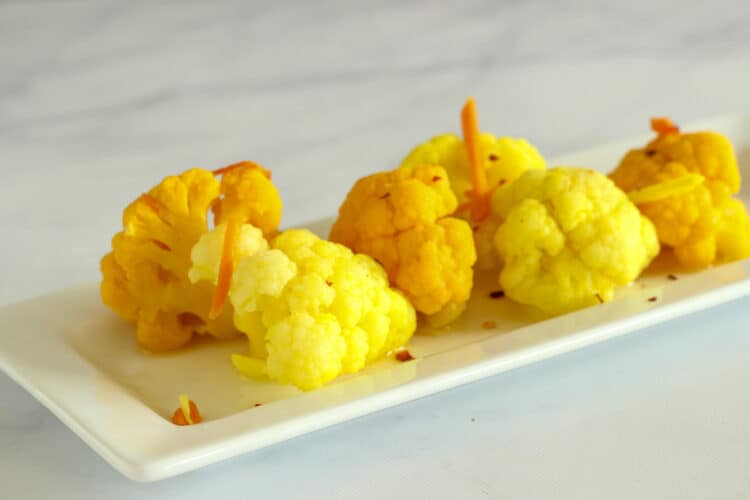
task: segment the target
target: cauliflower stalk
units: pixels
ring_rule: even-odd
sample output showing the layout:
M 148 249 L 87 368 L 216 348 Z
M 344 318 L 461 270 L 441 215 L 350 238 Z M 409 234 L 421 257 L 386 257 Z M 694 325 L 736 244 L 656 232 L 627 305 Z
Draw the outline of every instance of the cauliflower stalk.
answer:
M 473 265 L 476 259 L 471 229 L 466 221 L 449 216 L 457 208 L 457 199 L 451 190 L 446 171 L 441 166 L 421 166 L 410 169 L 402 169 L 370 175 L 357 181 L 339 210 L 339 216 L 330 233 L 331 240 L 368 255 L 380 262 L 388 273 L 391 284 L 403 292 L 418 311 L 426 315 L 440 314 L 441 323 L 450 321 L 463 310 L 462 304 L 468 300 L 473 282 Z
M 194 334 L 206 334 L 221 338 L 230 337 L 239 333 L 232 323 L 231 311 L 217 317 L 209 317 L 209 310 L 216 286 L 208 280 L 193 284 L 189 276 L 193 247 L 208 230 L 208 209 L 213 209 L 219 223 L 223 214 L 230 214 L 239 220 L 256 225 L 268 234 L 276 230 L 281 214 L 281 201 L 267 171 L 250 162 L 244 162 L 213 172 L 197 168 L 167 178 L 130 204 L 123 213 L 123 230 L 113 237 L 111 252 L 104 256 L 100 264 L 102 274 L 101 295 L 103 302 L 126 320 L 136 324 L 136 336 L 140 344 L 151 351 L 163 351 L 177 348 L 189 342 Z M 215 177 L 222 174 L 221 182 Z
M 653 119 L 652 127 L 658 136 L 644 147 L 629 151 L 609 176 L 619 187 L 628 192 L 644 214 L 654 223 L 661 243 L 672 250 L 679 263 L 688 267 L 703 268 L 717 261 L 732 261 L 750 256 L 750 223 L 743 203 L 732 196 L 740 190 L 740 175 L 732 145 L 726 137 L 713 132 L 683 133 L 667 119 Z
M 354 253 L 344 246 L 320 239 L 308 230 L 290 230 L 280 233 L 267 248 L 260 232 L 251 227 L 242 226 L 234 243 L 237 252 L 228 295 L 233 308 L 235 325 L 249 337 L 250 355 L 233 355 L 232 360 L 239 372 L 252 377 L 266 376 L 283 384 L 292 384 L 303 390 L 318 388 L 341 374 L 358 372 L 367 364 L 406 344 L 416 328 L 416 313 L 404 296 L 389 288 L 385 271 L 368 256 Z M 201 243 L 207 252 L 193 252 L 195 276 L 213 282 L 218 281 L 217 272 L 223 251 L 212 242 L 222 239 L 220 228 L 203 236 Z

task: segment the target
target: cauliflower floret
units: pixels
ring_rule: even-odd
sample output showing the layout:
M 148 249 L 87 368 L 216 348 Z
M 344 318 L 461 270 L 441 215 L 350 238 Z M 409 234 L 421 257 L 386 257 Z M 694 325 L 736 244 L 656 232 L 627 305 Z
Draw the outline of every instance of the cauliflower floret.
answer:
M 479 138 L 480 146 L 483 153 L 482 166 L 486 171 L 489 186 L 497 186 L 512 182 L 528 169 L 544 169 L 547 163 L 535 147 L 525 140 L 507 137 L 497 137 L 489 133 L 480 133 Z M 452 133 L 437 136 L 413 149 L 398 167 L 410 169 L 424 165 L 438 165 L 445 168 L 453 191 L 460 203 L 467 201 L 466 192 L 471 190 L 472 182 L 466 146 L 460 138 Z
M 494 237 L 495 246 L 503 266 L 499 281 L 507 296 L 521 303 L 535 306 L 550 314 L 559 314 L 613 299 L 614 286 L 627 284 L 637 277 L 658 252 L 659 247 L 654 227 L 609 179 L 595 171 L 579 168 L 560 167 L 549 170 L 529 170 L 511 184 L 497 190 L 492 197 L 492 212 L 502 221 Z
M 500 265 L 494 248 L 493 237 L 501 222 L 488 211 L 491 193 L 497 188 L 512 182 L 528 169 L 546 169 L 545 161 L 536 148 L 525 140 L 506 137 L 496 137 L 492 134 L 479 132 L 476 108 L 473 98 L 469 98 L 461 112 L 462 127 L 464 140 L 452 134 L 440 135 L 425 143 L 418 146 L 404 159 L 399 168 L 411 169 L 424 165 L 439 165 L 445 168 L 453 191 L 460 203 L 457 215 L 471 221 L 477 257 L 475 268 L 482 270 L 496 270 Z
M 192 265 L 188 273 L 188 277 L 191 283 L 196 283 L 202 281 L 209 281 L 216 286 L 218 278 L 220 259 L 227 228 L 227 223 L 222 223 L 212 231 L 203 234 L 199 240 L 193 247 L 191 251 L 191 261 Z M 254 254 L 268 248 L 268 243 L 260 229 L 250 224 L 242 224 L 238 236 L 234 239 L 233 258 L 235 262 L 242 257 Z
M 234 267 L 229 295 L 234 311 L 234 322 L 249 338 L 250 356 L 234 355 L 231 360 L 240 372 L 253 377 L 264 375 L 283 384 L 292 384 L 304 390 L 318 388 L 341 374 L 358 372 L 368 363 L 407 343 L 416 328 L 416 313 L 404 296 L 389 288 L 386 273 L 370 257 L 353 253 L 342 245 L 322 240 L 308 230 L 288 230 L 276 237 L 269 248 L 241 258 Z M 214 261 L 204 267 L 217 269 L 220 252 L 212 252 Z
M 276 190 L 264 175 L 248 180 L 258 168 L 239 163 L 228 170 L 213 172 L 201 169 L 191 169 L 178 176 L 170 176 L 128 206 L 123 213 L 123 230 L 114 236 L 111 251 L 102 260 L 100 266 L 102 274 L 101 293 L 103 302 L 126 320 L 136 324 L 136 336 L 140 344 L 152 351 L 163 351 L 177 348 L 187 343 L 194 334 L 208 334 L 222 339 L 239 333 L 232 323 L 231 310 L 213 319 L 208 314 L 216 286 L 210 281 L 192 283 L 188 274 L 193 248 L 208 230 L 207 216 L 211 206 L 218 212 L 233 212 L 242 221 L 263 221 L 268 232 L 276 230 L 268 221 L 279 220 L 281 204 Z M 276 196 L 277 200 L 268 204 L 272 210 L 247 202 L 247 196 L 229 187 L 237 183 L 236 179 L 245 179 L 245 184 L 256 182 L 261 185 L 252 192 L 266 192 L 264 200 Z M 206 251 L 210 243 L 205 240 L 196 252 Z M 215 175 L 225 173 L 220 184 Z M 255 232 L 248 240 L 257 241 Z M 243 247 L 237 250 L 241 253 L 249 250 Z M 198 274 L 207 271 L 195 269 Z
M 232 217 L 259 228 L 267 236 L 272 235 L 277 229 L 280 223 L 282 208 L 282 202 L 278 191 L 272 182 L 270 172 L 259 165 L 245 161 L 221 169 L 222 173 L 221 191 L 222 201 L 213 205 L 216 225 L 226 222 Z
M 661 243 L 672 248 L 679 262 L 689 267 L 705 267 L 716 261 L 730 261 L 750 256 L 750 227 L 744 207 L 741 202 L 731 197 L 740 190 L 740 175 L 732 145 L 726 137 L 713 132 L 681 133 L 669 120 L 655 119 L 651 125 L 659 135 L 644 147 L 629 151 L 609 177 L 624 191 L 639 195 L 651 191 L 652 197 L 632 196 L 641 211 L 654 223 Z M 685 178 L 691 182 L 679 182 Z
M 457 201 L 451 190 L 445 170 L 438 166 L 421 166 L 410 169 L 402 169 L 374 174 L 357 181 L 339 210 L 339 217 L 331 230 L 330 239 L 372 257 L 383 265 L 392 284 L 405 293 L 418 311 L 427 315 L 436 314 L 446 307 L 461 311 L 453 305 L 468 301 L 473 279 L 473 265 L 476 259 L 471 230 L 467 222 L 448 216 L 457 208 Z

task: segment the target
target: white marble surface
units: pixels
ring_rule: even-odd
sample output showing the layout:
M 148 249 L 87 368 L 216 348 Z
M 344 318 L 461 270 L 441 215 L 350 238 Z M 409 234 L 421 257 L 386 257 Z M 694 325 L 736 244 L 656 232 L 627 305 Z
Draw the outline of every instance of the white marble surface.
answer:
M 19 301 L 42 293 L 98 278 L 97 262 L 119 221 L 121 207 L 136 193 L 168 173 L 191 166 L 215 166 L 252 157 L 272 168 L 286 202 L 286 225 L 333 213 L 350 182 L 364 173 L 392 166 L 414 142 L 456 127 L 457 108 L 469 93 L 478 98 L 483 129 L 530 138 L 548 155 L 643 131 L 648 116 L 666 113 L 681 121 L 750 109 L 750 9 L 743 0 L 713 2 L 651 1 L 634 6 L 575 1 L 564 7 L 552 2 L 437 2 L 413 4 L 388 0 L 377 2 L 178 2 L 0 2 L 0 270 L 0 304 Z M 154 484 L 133 484 L 117 474 L 26 393 L 0 374 L 0 481 L 3 498 L 201 499 L 206 498 L 714 498 L 750 498 L 750 391 L 749 299 L 708 312 L 361 419 L 187 475 Z

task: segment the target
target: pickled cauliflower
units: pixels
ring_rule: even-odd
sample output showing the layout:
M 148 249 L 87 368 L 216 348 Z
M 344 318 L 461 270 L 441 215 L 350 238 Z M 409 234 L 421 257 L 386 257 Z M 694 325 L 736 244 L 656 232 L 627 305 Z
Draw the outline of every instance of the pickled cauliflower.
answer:
M 167 178 L 130 204 L 123 213 L 123 230 L 115 235 L 112 241 L 112 251 L 104 256 L 100 264 L 102 274 L 101 295 L 103 302 L 126 320 L 135 324 L 138 342 L 149 350 L 160 351 L 175 349 L 187 343 L 194 334 L 207 334 L 221 338 L 230 337 L 238 333 L 232 322 L 231 310 L 217 317 L 208 317 L 216 285 L 206 281 L 194 284 L 188 279 L 193 247 L 208 230 L 208 213 L 211 208 L 218 214 L 230 213 L 239 220 L 257 225 L 268 233 L 275 231 L 281 212 L 281 201 L 267 171 L 248 161 L 214 172 L 196 168 Z M 219 174 L 224 174 L 220 183 L 215 176 Z
M 451 189 L 446 170 L 439 166 L 418 166 L 413 168 L 373 174 L 357 181 L 339 209 L 339 216 L 331 231 L 330 239 L 372 257 L 382 264 L 388 274 L 391 284 L 403 292 L 418 311 L 426 315 L 439 315 L 440 323 L 448 323 L 463 311 L 463 305 L 469 298 L 473 281 L 473 265 L 476 259 L 471 229 L 466 221 L 450 216 L 457 208 L 457 200 Z
M 490 133 L 481 133 L 479 137 L 480 145 L 483 155 L 481 159 L 482 168 L 486 170 L 487 179 L 490 186 L 502 185 L 513 181 L 528 169 L 543 169 L 547 164 L 536 148 L 524 139 L 505 137 L 496 137 Z M 408 169 L 425 165 L 440 165 L 446 170 L 453 191 L 460 203 L 467 201 L 466 194 L 472 187 L 467 149 L 464 141 L 455 134 L 445 134 L 434 137 L 429 141 L 415 147 L 402 162 L 399 167 Z
M 465 216 L 471 221 L 477 256 L 475 268 L 483 270 L 497 269 L 499 264 L 492 240 L 500 222 L 489 211 L 489 200 L 492 192 L 498 187 L 512 182 L 528 169 L 546 169 L 546 162 L 536 148 L 525 140 L 507 137 L 496 137 L 489 133 L 480 133 L 476 115 L 476 106 L 473 98 L 469 98 L 461 112 L 463 140 L 454 134 L 440 135 L 414 148 L 402 162 L 399 168 L 411 169 L 423 165 L 438 165 L 444 167 L 449 177 L 450 184 L 460 204 L 457 216 Z M 471 209 L 470 213 L 466 212 L 467 207 Z
M 234 323 L 249 337 L 250 355 L 234 355 L 232 361 L 239 372 L 252 377 L 264 376 L 284 384 L 292 384 L 303 390 L 318 388 L 339 375 L 359 371 L 368 363 L 407 343 L 416 328 L 415 310 L 401 294 L 389 288 L 385 271 L 368 256 L 355 253 L 341 245 L 320 239 L 309 231 L 297 229 L 281 232 L 266 249 L 262 234 L 249 226 L 243 226 L 236 234 L 235 248 L 244 248 L 251 253 L 239 255 L 233 269 L 228 295 L 234 310 Z M 194 254 L 194 269 L 201 271 L 195 275 L 215 283 L 223 252 L 212 242 L 221 236 L 217 234 L 209 233 L 203 237 L 206 251 Z
M 654 226 L 607 177 L 594 171 L 580 168 L 558 167 L 548 170 L 529 170 L 511 184 L 497 189 L 492 198 L 492 211 L 502 221 L 494 236 L 495 246 L 503 266 L 498 280 L 506 295 L 518 302 L 534 306 L 550 314 L 559 314 L 611 300 L 616 285 L 626 285 L 637 277 L 660 250 Z
M 732 145 L 726 137 L 714 132 L 680 133 L 679 129 L 666 119 L 653 119 L 652 127 L 658 136 L 643 147 L 628 152 L 610 177 L 621 189 L 631 193 L 631 197 L 643 213 L 654 223 L 661 243 L 672 249 L 678 261 L 685 266 L 699 268 L 706 267 L 716 261 L 730 261 L 750 256 L 750 223 L 743 203 L 732 196 L 740 190 L 740 175 Z

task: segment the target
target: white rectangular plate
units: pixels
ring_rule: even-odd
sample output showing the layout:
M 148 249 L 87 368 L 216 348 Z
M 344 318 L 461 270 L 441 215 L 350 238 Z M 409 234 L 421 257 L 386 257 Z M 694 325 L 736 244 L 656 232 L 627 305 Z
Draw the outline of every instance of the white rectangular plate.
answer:
M 230 353 L 246 351 L 245 341 L 216 342 L 204 341 L 185 350 L 167 355 L 147 355 L 137 348 L 131 326 L 122 323 L 100 303 L 97 284 L 91 284 L 0 309 L 0 368 L 42 403 L 116 469 L 134 480 L 149 481 L 172 476 L 365 414 L 611 338 L 750 294 L 750 260 L 668 280 L 665 274 L 654 273 L 623 290 L 613 302 L 541 322 L 533 313 L 505 299 L 489 299 L 492 283 L 477 283 L 467 315 L 441 334 L 417 334 L 409 347 L 416 360 L 402 363 L 386 359 L 367 368 L 364 372 L 343 378 L 322 389 L 308 393 L 266 382 L 250 381 L 235 374 L 229 361 Z M 709 129 L 726 133 L 736 145 L 745 178 L 750 174 L 750 117 L 727 117 L 688 126 L 686 130 Z M 605 171 L 612 169 L 627 148 L 645 142 L 645 136 L 561 157 L 549 163 L 586 166 Z M 197 426 L 179 427 L 168 422 L 180 393 L 186 393 L 199 404 L 206 421 Z M 497 326 L 488 330 L 480 325 L 493 320 Z

